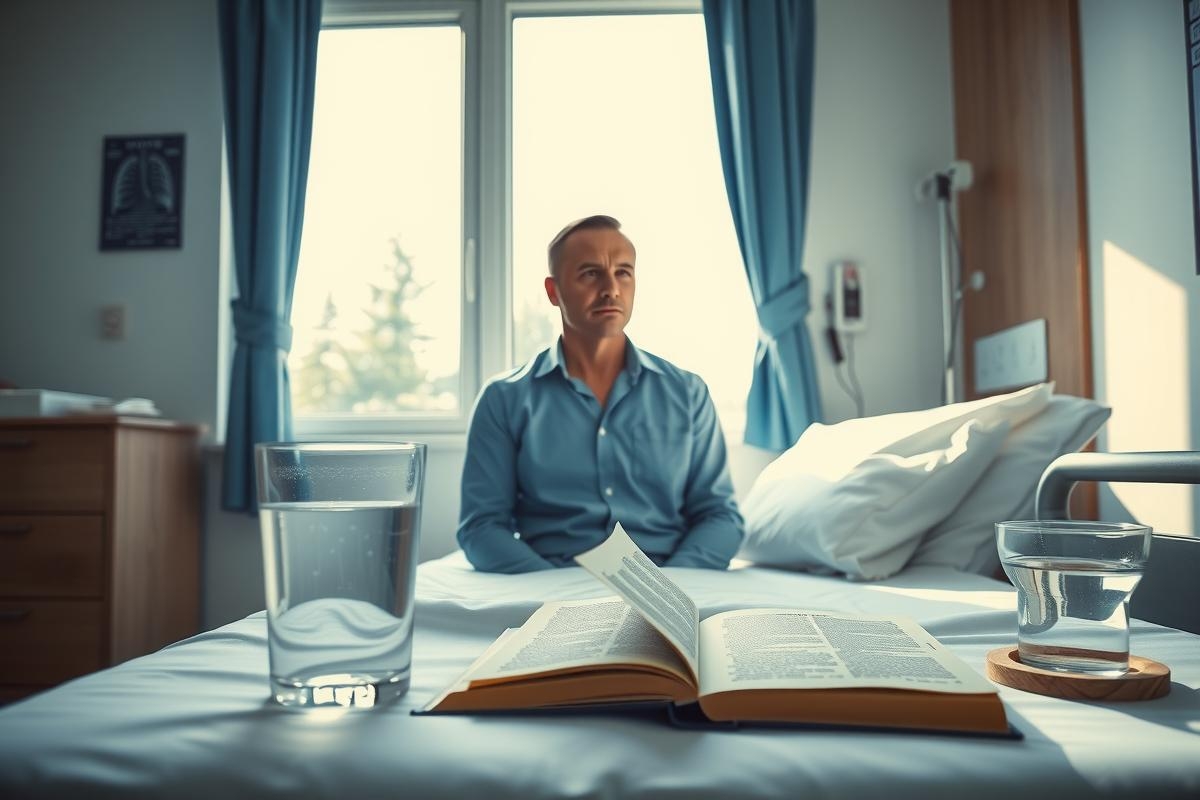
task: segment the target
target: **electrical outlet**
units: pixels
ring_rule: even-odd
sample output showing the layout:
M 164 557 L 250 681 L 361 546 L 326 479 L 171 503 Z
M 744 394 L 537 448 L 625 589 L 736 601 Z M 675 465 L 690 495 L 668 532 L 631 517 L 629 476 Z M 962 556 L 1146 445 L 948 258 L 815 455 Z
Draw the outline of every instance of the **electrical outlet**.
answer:
M 100 335 L 102 339 L 118 341 L 124 339 L 126 335 L 126 310 L 124 305 L 111 305 L 100 308 Z
M 1046 319 L 1036 319 L 975 340 L 974 345 L 974 387 L 976 392 L 983 393 L 1032 385 L 1048 379 L 1047 328 Z

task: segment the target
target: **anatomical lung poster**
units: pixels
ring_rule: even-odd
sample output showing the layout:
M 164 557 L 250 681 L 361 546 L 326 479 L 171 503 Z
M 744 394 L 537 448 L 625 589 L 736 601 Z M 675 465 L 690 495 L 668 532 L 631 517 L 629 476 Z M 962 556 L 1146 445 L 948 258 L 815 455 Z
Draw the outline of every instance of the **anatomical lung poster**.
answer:
M 184 135 L 111 136 L 103 138 L 102 213 L 100 239 L 100 250 L 180 248 L 182 243 Z

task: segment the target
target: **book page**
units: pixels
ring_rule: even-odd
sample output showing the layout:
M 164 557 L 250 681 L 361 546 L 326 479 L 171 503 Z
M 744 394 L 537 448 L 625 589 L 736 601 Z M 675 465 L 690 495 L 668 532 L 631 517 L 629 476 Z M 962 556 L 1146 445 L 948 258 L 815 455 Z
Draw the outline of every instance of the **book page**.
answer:
M 597 600 L 568 601 L 545 604 L 519 629 L 496 644 L 474 665 L 466 677 L 473 686 L 508 681 L 546 672 L 609 665 L 643 665 L 670 672 L 686 682 L 691 680 L 687 667 L 662 636 L 620 598 L 611 597 Z
M 475 660 L 459 677 L 440 693 L 436 695 L 422 707 L 422 711 L 427 712 L 433 711 L 451 694 L 464 691 L 469 688 L 470 679 L 480 665 L 484 663 L 496 652 L 503 648 L 508 640 L 517 633 L 518 629 L 508 628 L 482 653 Z
M 703 648 L 700 661 L 701 695 L 745 689 L 794 689 L 893 688 L 956 693 L 996 693 L 993 685 L 951 653 L 913 621 L 898 617 L 880 618 L 786 609 L 747 609 L 714 615 L 701 622 Z
M 605 543 L 575 557 L 577 562 L 602 582 L 614 590 L 664 636 L 683 656 L 693 677 L 698 675 L 699 647 L 699 614 L 696 604 L 648 558 L 630 538 L 618 522 Z

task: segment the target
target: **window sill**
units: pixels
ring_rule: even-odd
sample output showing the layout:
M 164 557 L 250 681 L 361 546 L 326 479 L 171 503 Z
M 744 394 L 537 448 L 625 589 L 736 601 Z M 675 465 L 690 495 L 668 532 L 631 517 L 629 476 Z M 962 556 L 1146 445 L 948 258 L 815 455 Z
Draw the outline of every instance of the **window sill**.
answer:
M 381 432 L 352 434 L 307 432 L 303 434 L 298 432 L 292 439 L 298 442 L 331 441 L 408 441 L 426 444 L 429 449 L 443 451 L 466 450 L 466 434 L 453 432 L 407 433 L 389 433 Z M 209 455 L 223 455 L 225 449 L 224 441 L 202 444 L 202 451 Z

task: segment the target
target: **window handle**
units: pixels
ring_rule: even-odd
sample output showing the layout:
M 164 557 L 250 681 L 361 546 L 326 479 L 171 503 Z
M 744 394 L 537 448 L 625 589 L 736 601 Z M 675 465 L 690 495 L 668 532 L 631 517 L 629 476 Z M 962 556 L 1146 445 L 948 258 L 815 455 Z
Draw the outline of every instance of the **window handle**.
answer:
M 467 304 L 474 304 L 476 300 L 476 272 L 475 257 L 476 243 L 474 237 L 467 239 L 465 244 L 464 265 L 465 263 L 464 278 L 464 289 Z

